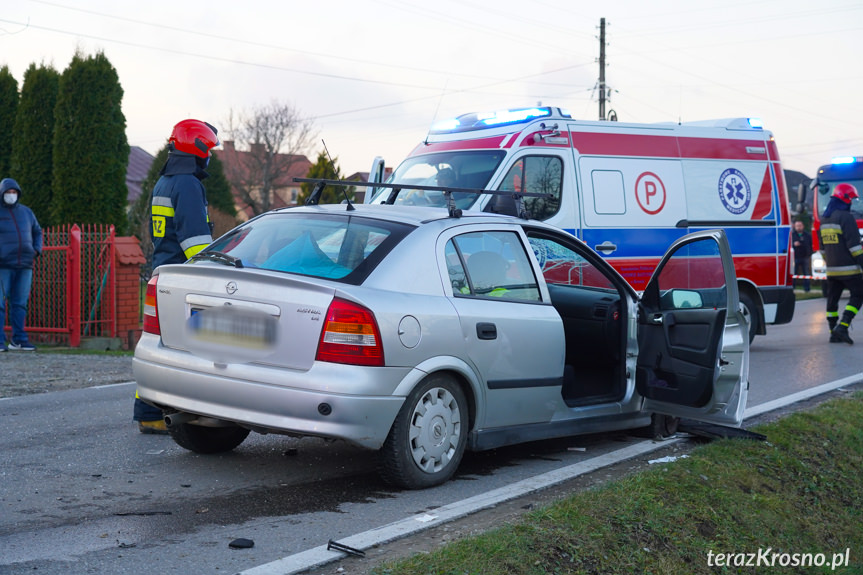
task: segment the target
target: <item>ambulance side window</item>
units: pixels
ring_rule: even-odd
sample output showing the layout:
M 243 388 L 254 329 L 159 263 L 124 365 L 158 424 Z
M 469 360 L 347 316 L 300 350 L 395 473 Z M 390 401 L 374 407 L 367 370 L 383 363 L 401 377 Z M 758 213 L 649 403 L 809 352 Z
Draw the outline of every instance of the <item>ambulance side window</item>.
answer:
M 623 180 L 623 175 L 620 171 L 612 170 L 592 170 L 591 175 L 595 214 L 626 214 L 626 205 Z
M 519 159 L 510 169 L 498 189 L 506 191 L 551 194 L 551 198 L 528 197 L 524 199 L 525 206 L 531 218 L 545 220 L 556 214 L 560 210 L 563 169 L 562 160 L 556 156 L 526 156 Z

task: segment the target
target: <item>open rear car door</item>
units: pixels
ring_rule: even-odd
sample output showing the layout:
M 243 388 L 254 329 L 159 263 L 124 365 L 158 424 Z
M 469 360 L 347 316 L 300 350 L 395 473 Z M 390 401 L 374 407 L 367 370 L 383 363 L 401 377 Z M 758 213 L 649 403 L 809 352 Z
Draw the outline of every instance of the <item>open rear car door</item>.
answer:
M 748 390 L 749 352 L 748 325 L 739 304 L 739 295 L 730 248 L 723 230 L 710 230 L 690 234 L 676 241 L 661 260 L 642 296 L 638 320 L 639 350 L 635 386 L 644 399 L 643 410 L 717 424 L 738 426 L 742 422 Z

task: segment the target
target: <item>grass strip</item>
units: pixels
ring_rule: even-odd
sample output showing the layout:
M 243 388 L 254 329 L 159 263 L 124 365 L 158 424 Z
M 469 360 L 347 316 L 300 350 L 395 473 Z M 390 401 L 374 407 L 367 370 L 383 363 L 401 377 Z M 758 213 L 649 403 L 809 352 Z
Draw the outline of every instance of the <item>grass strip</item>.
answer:
M 767 436 L 769 441 L 721 440 L 695 448 L 687 458 L 660 465 L 570 497 L 521 517 L 519 521 L 477 536 L 451 543 L 433 552 L 382 565 L 372 572 L 379 575 L 524 575 L 559 573 L 612 575 L 616 574 L 863 573 L 863 392 L 847 398 L 831 400 L 810 411 L 797 413 L 753 429 Z

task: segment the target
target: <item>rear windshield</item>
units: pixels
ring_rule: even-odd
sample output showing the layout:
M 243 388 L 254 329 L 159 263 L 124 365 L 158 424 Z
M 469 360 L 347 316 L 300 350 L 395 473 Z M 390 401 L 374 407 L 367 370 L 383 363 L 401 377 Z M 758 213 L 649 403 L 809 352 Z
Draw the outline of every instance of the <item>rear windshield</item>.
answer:
M 342 216 L 293 213 L 290 211 L 266 214 L 235 229 L 215 241 L 202 252 L 219 252 L 241 260 L 243 267 L 262 269 L 341 281 L 353 284 L 360 284 L 389 251 L 413 228 L 403 224 L 353 216 Z

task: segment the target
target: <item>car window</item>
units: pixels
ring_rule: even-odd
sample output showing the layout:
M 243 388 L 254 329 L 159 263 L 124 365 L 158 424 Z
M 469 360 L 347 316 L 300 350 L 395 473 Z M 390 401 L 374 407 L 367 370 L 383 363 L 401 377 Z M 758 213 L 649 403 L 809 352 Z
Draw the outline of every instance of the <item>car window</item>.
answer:
M 509 300 L 540 301 L 539 289 L 527 255 L 518 235 L 513 232 L 489 231 L 467 233 L 455 237 L 448 242 L 445 249 L 447 268 L 454 295 L 460 297 L 496 298 Z
M 243 266 L 357 283 L 363 279 L 380 259 L 412 228 L 399 224 L 352 216 L 337 217 L 288 212 L 267 214 L 249 222 L 213 242 L 205 251 L 221 252 L 240 259 Z
M 724 270 L 718 244 L 711 238 L 705 238 L 679 247 L 664 264 L 657 279 L 660 296 L 660 309 L 666 310 L 681 309 L 721 309 L 727 307 L 727 295 Z
M 607 276 L 586 259 L 567 245 L 545 236 L 530 236 L 529 241 L 547 284 L 567 285 L 607 289 L 617 289 Z

